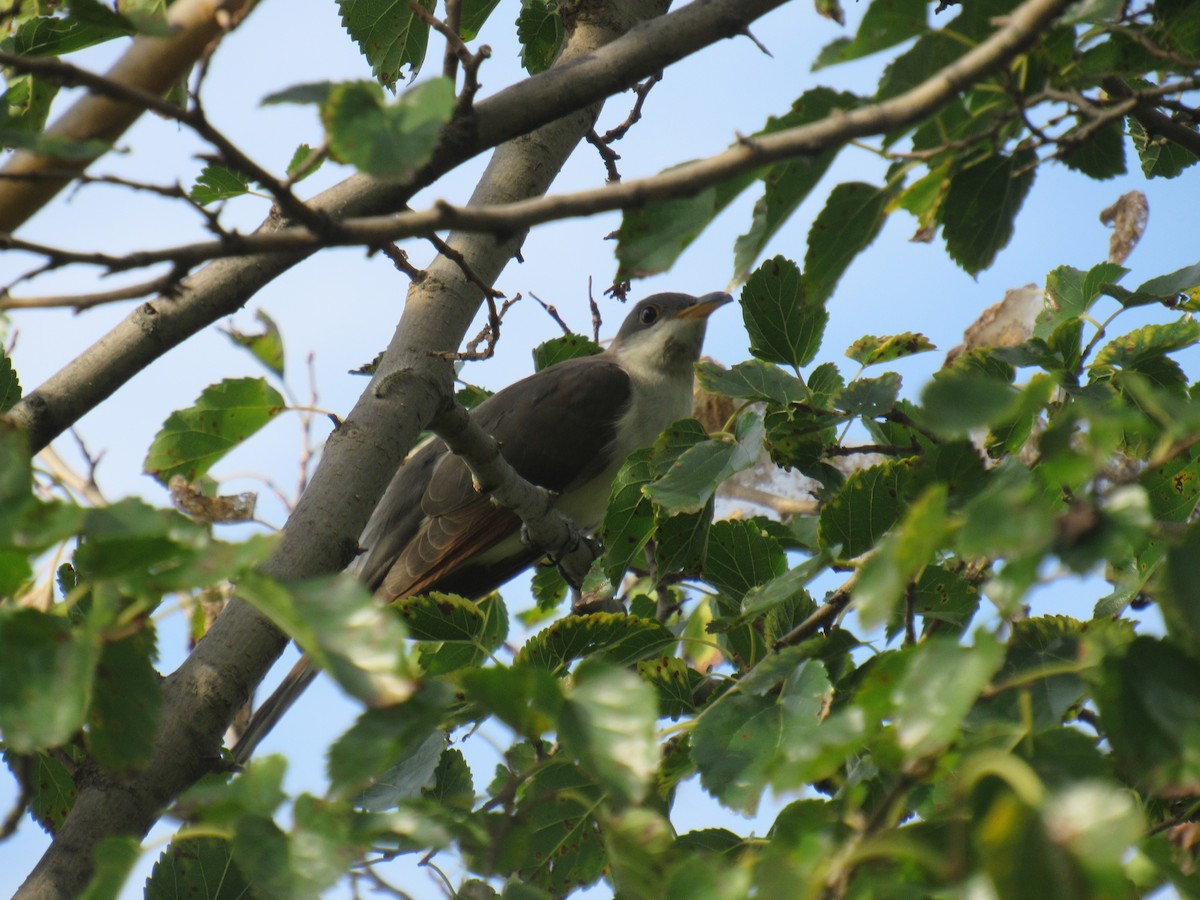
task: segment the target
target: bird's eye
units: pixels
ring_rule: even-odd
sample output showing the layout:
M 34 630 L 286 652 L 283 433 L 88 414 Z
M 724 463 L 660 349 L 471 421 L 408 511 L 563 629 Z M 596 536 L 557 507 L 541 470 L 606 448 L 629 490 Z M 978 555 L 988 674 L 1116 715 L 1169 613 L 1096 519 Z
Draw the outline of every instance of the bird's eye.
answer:
M 640 321 L 643 325 L 651 325 L 656 321 L 659 315 L 659 311 L 656 307 L 648 306 L 641 310 L 639 317 Z

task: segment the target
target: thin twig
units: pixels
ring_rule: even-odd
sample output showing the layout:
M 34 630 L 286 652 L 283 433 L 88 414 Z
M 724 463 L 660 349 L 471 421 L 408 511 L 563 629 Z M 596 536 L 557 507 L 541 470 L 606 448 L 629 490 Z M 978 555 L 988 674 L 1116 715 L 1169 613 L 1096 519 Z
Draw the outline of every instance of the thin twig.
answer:
M 9 296 L 6 289 L 0 291 L 0 309 L 70 308 L 78 312 L 100 305 L 161 294 L 170 295 L 183 277 L 180 272 L 172 271 L 166 275 L 109 291 L 74 295 L 57 295 L 22 297 Z
M 573 332 L 561 317 L 554 305 L 547 303 L 535 294 L 530 291 L 530 295 L 558 325 L 565 335 L 569 335 Z
M 392 261 L 395 267 L 410 278 L 411 282 L 415 284 L 424 281 L 428 274 L 425 270 L 419 269 L 410 262 L 406 252 L 393 243 L 381 245 L 381 251 L 388 259 Z

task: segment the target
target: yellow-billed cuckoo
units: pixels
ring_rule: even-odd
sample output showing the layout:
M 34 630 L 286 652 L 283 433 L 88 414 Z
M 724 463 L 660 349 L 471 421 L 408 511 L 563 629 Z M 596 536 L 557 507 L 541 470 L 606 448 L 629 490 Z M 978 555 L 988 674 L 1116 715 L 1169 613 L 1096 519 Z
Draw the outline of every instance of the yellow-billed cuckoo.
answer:
M 694 363 L 698 360 L 709 314 L 732 299 L 722 291 L 699 297 L 676 293 L 655 294 L 635 304 L 608 349 L 597 355 L 570 360 L 540 371 L 494 394 L 471 412 L 471 418 L 498 441 L 503 456 L 523 478 L 558 495 L 554 505 L 587 534 L 601 524 L 614 477 L 633 451 L 650 445 L 667 426 L 691 413 Z M 436 438 L 417 448 L 399 468 L 359 539 L 364 553 L 351 569 L 385 602 L 434 590 L 473 598 L 481 598 L 546 554 L 522 540 L 520 519 L 476 489 L 467 465 Z M 243 762 L 317 672 L 304 657 L 254 716 L 233 752 Z

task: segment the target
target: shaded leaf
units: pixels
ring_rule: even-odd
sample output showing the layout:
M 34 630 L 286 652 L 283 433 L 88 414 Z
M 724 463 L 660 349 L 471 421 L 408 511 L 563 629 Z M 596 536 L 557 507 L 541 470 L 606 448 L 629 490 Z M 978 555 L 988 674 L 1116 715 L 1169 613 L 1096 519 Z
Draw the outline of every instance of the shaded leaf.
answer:
M 174 841 L 165 849 L 156 862 L 145 887 L 145 900 L 192 900 L 197 897 L 206 900 L 243 900 L 252 895 L 249 882 L 235 863 L 229 841 L 216 837 L 199 837 Z
M 1011 157 L 999 153 L 957 173 L 952 179 L 941 210 L 941 218 L 948 253 L 964 270 L 973 275 L 989 267 L 1000 250 L 1007 245 L 1012 236 L 1014 220 L 1033 182 L 1035 156 L 1032 151 L 1020 151 Z
M 921 333 L 905 332 L 900 334 L 880 337 L 868 335 L 858 339 L 847 349 L 845 355 L 865 367 L 937 349 L 928 339 Z
M 284 350 L 281 334 L 277 325 L 271 317 L 261 310 L 257 310 L 254 317 L 263 325 L 263 330 L 256 334 L 248 334 L 240 332 L 235 329 L 222 330 L 236 345 L 246 348 L 256 359 L 270 371 L 280 377 L 284 375 Z
M 883 224 L 890 195 L 889 191 L 861 182 L 849 182 L 836 185 L 831 192 L 822 211 L 817 216 L 808 234 L 808 245 L 804 265 L 805 282 L 810 303 L 823 303 L 831 297 L 838 281 L 855 257 L 874 241 Z
M 727 520 L 714 523 L 711 529 L 703 567 L 703 578 L 732 599 L 740 601 L 749 590 L 782 575 L 788 569 L 786 555 L 776 540 L 754 522 L 742 520 Z
M 891 528 L 907 505 L 908 491 L 912 478 L 913 461 L 906 459 L 861 469 L 852 473 L 839 493 L 821 509 L 819 520 L 819 538 L 823 548 L 830 551 L 841 546 L 841 557 L 847 559 L 855 558 L 872 549 L 887 530 Z
M 697 381 L 708 391 L 735 398 L 781 403 L 802 402 L 808 399 L 809 393 L 802 381 L 774 365 L 756 359 L 752 359 L 727 369 L 712 362 L 704 361 L 696 364 Z
M 644 490 L 649 497 L 666 509 L 674 511 L 694 513 L 703 508 L 721 484 L 729 477 L 754 465 L 760 454 L 764 430 L 762 418 L 749 411 L 738 420 L 736 441 L 720 440 L 708 440 L 694 445 L 684 452 L 661 479 L 647 486 Z
M 521 10 L 517 19 L 517 36 L 521 46 L 521 63 L 529 74 L 535 75 L 549 68 L 558 54 L 564 37 L 564 27 L 556 0 L 522 0 Z
M 533 349 L 533 359 L 535 371 L 540 371 L 567 360 L 597 354 L 603 351 L 602 347 L 584 336 L 575 333 L 554 338 L 540 344 Z
M 371 66 L 372 72 L 381 84 L 390 88 L 395 86 L 405 66 L 409 67 L 409 74 L 415 76 L 423 63 L 427 48 L 429 27 L 414 14 L 408 3 L 398 3 L 387 0 L 337 0 L 342 24 Z M 431 14 L 434 9 L 434 0 L 418 0 Z
M 927 18 L 927 5 L 923 0 L 875 0 L 868 7 L 853 38 L 838 38 L 822 49 L 813 65 L 813 71 L 829 66 L 864 57 L 906 41 L 925 30 Z
M 205 205 L 249 193 L 251 181 L 247 175 L 223 165 L 209 164 L 204 167 L 188 194 L 198 204 Z
M 529 639 L 517 654 L 514 665 L 528 665 L 556 671 L 563 669 L 573 660 L 596 655 L 615 664 L 627 664 L 663 651 L 675 643 L 676 637 L 666 628 L 657 622 L 632 616 L 609 613 L 594 613 L 560 620 Z

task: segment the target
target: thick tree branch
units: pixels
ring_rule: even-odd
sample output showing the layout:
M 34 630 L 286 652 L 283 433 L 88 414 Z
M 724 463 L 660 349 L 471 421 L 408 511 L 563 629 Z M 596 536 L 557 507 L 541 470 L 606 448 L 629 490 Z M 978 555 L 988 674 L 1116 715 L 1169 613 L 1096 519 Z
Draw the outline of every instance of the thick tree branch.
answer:
M 170 38 L 137 36 L 129 49 L 107 73 L 106 80 L 158 98 L 186 77 L 195 62 L 231 22 L 239 22 L 253 6 L 256 0 L 179 0 L 168 8 L 166 19 L 175 32 Z M 80 142 L 99 140 L 111 145 L 144 112 L 144 105 L 92 94 L 83 97 L 45 131 L 46 136 Z M 44 179 L 0 178 L 0 232 L 13 232 L 71 181 L 69 177 Z M 4 176 L 18 176 L 50 170 L 82 173 L 97 157 L 62 160 L 20 150 L 0 171 Z
M 1016 10 L 999 31 L 921 84 L 894 99 L 826 117 L 814 123 L 744 140 L 725 152 L 648 177 L 570 194 L 533 198 L 503 205 L 458 207 L 440 201 L 428 210 L 341 221 L 337 234 L 326 239 L 303 228 L 288 228 L 266 233 L 129 254 L 116 262 L 107 254 L 97 263 L 119 270 L 169 261 L 187 267 L 205 260 L 252 252 L 309 252 L 332 243 L 370 245 L 430 234 L 447 228 L 504 235 L 547 222 L 686 197 L 770 163 L 800 156 L 814 155 L 857 139 L 911 126 L 930 115 L 965 88 L 995 72 L 1033 42 L 1047 24 L 1069 4 L 1064 0 L 1033 0 Z
M 334 219 L 402 211 L 415 192 L 478 153 L 620 91 L 708 45 L 740 33 L 753 21 L 787 0 L 697 0 L 674 13 L 645 24 L 609 45 L 506 89 L 473 106 L 471 116 L 451 123 L 432 161 L 402 184 L 384 184 L 364 176 L 354 176 L 308 201 L 309 207 Z M 305 258 L 315 247 L 288 254 L 253 255 L 241 259 L 216 261 L 186 280 L 175 294 L 140 305 L 129 317 L 11 409 L 9 419 L 27 430 L 32 447 L 39 450 L 154 360 L 200 330 L 241 308 L 260 288 Z M 260 234 L 280 229 L 284 223 L 272 217 L 258 230 Z M 6 218 L 4 195 L 0 193 L 0 223 Z M 443 342 L 434 346 L 448 348 L 454 344 Z

